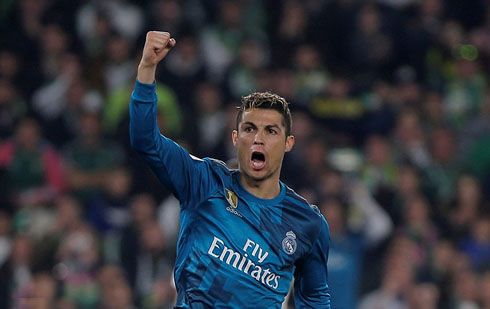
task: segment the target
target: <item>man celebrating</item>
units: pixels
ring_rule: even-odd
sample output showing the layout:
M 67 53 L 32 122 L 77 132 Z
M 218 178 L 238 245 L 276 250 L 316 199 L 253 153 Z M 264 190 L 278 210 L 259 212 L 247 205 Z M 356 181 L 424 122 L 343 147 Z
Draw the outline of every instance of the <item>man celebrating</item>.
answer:
M 293 148 L 294 138 L 291 134 L 291 116 L 287 102 L 279 96 L 268 92 L 251 94 L 243 98 L 238 114 L 236 130 L 232 131 L 232 140 L 237 149 L 239 166 L 238 170 L 229 170 L 224 163 L 210 158 L 200 159 L 193 156 L 177 144 L 160 134 L 156 118 L 157 97 L 155 91 L 155 74 L 157 65 L 177 42 L 166 32 L 149 31 L 147 36 L 130 105 L 130 133 L 132 146 L 143 155 L 161 182 L 171 190 L 181 203 L 181 223 L 175 268 L 175 279 L 178 295 L 176 308 L 279 308 L 288 291 L 294 274 L 295 302 L 297 308 L 330 308 L 327 279 L 327 264 L 329 241 L 329 231 L 327 223 L 317 209 L 282 183 L 279 179 L 284 154 Z

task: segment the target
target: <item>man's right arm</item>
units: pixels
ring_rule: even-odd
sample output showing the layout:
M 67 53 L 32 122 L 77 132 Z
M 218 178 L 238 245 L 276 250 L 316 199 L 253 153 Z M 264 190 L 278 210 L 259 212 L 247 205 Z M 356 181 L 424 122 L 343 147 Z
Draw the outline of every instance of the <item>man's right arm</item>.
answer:
M 138 67 L 138 73 L 134 91 L 131 96 L 130 109 L 130 137 L 132 147 L 140 153 L 149 164 L 161 182 L 171 190 L 180 201 L 182 205 L 197 204 L 200 196 L 210 190 L 213 182 L 211 173 L 205 161 L 193 157 L 184 149 L 171 140 L 160 134 L 157 119 L 157 96 L 155 90 L 155 74 L 157 65 L 175 44 L 175 40 L 171 39 L 167 32 L 150 31 L 147 35 L 142 59 Z

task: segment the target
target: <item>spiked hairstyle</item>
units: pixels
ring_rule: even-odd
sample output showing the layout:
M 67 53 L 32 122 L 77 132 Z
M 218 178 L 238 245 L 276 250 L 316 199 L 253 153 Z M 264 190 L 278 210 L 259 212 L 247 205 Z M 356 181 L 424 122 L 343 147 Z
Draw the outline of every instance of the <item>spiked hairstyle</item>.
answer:
M 237 115 L 236 124 L 237 131 L 239 124 L 242 119 L 243 112 L 249 110 L 257 108 L 258 109 L 270 109 L 278 111 L 282 116 L 283 120 L 282 123 L 286 130 L 286 138 L 291 135 L 292 120 L 291 113 L 289 107 L 289 103 L 285 99 L 278 95 L 270 92 L 256 92 L 249 95 L 242 97 L 241 104 L 239 107 L 239 111 Z

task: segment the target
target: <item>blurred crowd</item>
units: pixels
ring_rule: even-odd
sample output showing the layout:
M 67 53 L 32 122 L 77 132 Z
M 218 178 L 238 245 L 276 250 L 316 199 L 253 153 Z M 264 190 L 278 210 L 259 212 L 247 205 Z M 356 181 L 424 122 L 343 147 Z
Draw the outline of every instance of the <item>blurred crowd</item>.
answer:
M 179 218 L 179 203 L 156 179 L 140 157 L 129 146 L 128 104 L 147 30 L 169 31 L 178 43 L 157 71 L 158 115 L 160 130 L 198 156 L 219 158 L 232 166 L 236 164 L 231 138 L 240 97 L 254 91 L 272 90 L 290 101 L 296 145 L 285 157 L 282 180 L 321 209 L 331 228 L 329 278 L 334 309 L 490 308 L 490 2 L 483 0 L 151 0 L 18 0 L 1 1 L 0 5 L 0 308 L 172 308 L 176 295 L 172 277 Z M 286 307 L 294 308 L 292 297 Z

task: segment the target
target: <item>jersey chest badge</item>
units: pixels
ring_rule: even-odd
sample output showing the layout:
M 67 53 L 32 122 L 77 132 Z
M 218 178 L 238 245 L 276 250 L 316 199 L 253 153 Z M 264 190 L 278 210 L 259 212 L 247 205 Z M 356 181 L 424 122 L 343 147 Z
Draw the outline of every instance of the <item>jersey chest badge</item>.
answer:
M 284 238 L 282 242 L 282 246 L 283 250 L 286 254 L 291 255 L 296 251 L 297 247 L 296 236 L 294 232 L 292 231 L 290 231 L 286 233 L 286 237 Z
M 236 208 L 237 208 L 238 204 L 238 198 L 236 194 L 232 191 L 227 189 L 225 189 L 226 191 L 226 198 L 231 207 Z

